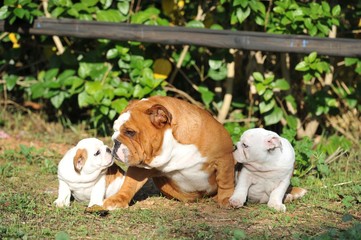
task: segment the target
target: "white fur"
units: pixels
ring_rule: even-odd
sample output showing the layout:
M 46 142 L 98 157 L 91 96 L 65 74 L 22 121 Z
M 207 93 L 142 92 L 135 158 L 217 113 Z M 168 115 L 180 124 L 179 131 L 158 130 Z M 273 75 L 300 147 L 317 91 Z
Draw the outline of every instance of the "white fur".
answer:
M 175 181 L 182 191 L 189 192 L 200 191 L 204 191 L 208 193 L 214 193 L 217 189 L 211 189 L 208 182 L 209 174 L 202 170 L 202 167 L 207 159 L 201 155 L 196 146 L 192 144 L 187 145 L 181 144 L 173 137 L 171 129 L 167 129 L 164 134 L 161 154 L 154 158 L 149 165 L 150 168 L 155 168 L 163 172 L 165 176 L 171 177 Z
M 124 123 L 129 120 L 129 119 L 131 115 L 129 111 L 128 111 L 124 113 L 119 116 L 117 120 L 115 120 L 113 126 L 114 134 L 112 135 L 112 139 L 116 139 L 117 138 L 119 134 L 119 130 Z
M 59 189 L 58 196 L 54 203 L 57 207 L 70 206 L 70 200 L 71 194 L 77 201 L 89 201 L 89 206 L 96 205 L 94 204 L 102 206 L 104 198 L 109 196 L 119 190 L 123 182 L 123 179 L 118 179 L 111 184 L 111 189 L 106 189 L 106 169 L 113 164 L 113 159 L 110 152 L 107 151 L 107 146 L 101 141 L 95 138 L 87 138 L 82 140 L 74 147 L 67 152 L 59 163 L 58 168 Z M 86 149 L 88 158 L 79 173 L 75 172 L 73 161 L 75 155 L 78 149 Z M 94 156 L 98 150 L 100 154 Z
M 293 148 L 287 139 L 282 138 L 274 132 L 260 128 L 256 128 L 245 131 L 237 144 L 237 149 L 234 153 L 234 158 L 244 165 L 238 177 L 235 191 L 230 200 L 230 204 L 235 207 L 242 207 L 246 201 L 248 196 L 248 201 L 253 202 L 267 203 L 269 207 L 273 208 L 279 211 L 286 212 L 286 207 L 282 202 L 290 182 L 294 166 L 295 156 Z

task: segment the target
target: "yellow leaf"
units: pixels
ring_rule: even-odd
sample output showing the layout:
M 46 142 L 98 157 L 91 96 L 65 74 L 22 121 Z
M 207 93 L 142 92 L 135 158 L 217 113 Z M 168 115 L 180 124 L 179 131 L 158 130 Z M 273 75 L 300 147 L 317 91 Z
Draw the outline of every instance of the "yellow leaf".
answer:
M 15 34 L 16 33 L 9 33 L 9 38 L 10 40 L 13 44 L 13 48 L 18 48 L 20 47 L 20 43 L 19 45 L 18 40 Z
M 169 60 L 161 58 L 157 59 L 156 59 L 153 66 L 154 77 L 164 79 L 168 77 L 172 69 L 172 65 Z

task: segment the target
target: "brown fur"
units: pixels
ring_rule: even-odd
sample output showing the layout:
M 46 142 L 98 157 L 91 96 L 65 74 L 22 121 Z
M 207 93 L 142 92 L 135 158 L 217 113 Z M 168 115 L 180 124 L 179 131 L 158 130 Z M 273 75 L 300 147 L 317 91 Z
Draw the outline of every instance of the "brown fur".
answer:
M 116 163 L 114 163 L 107 169 L 106 176 L 106 188 L 118 177 L 122 178 L 123 177 L 125 173 L 123 169 L 119 167 Z
M 74 166 L 74 170 L 78 173 L 80 173 L 81 170 L 83 166 L 84 166 L 87 159 L 87 153 L 86 149 L 78 149 L 75 156 L 74 157 L 73 162 Z
M 173 135 L 178 142 L 182 144 L 192 144 L 196 145 L 202 156 L 208 156 L 208 162 L 203 166 L 203 170 L 210 174 L 209 183 L 217 188 L 217 192 L 211 195 L 217 194 L 216 199 L 221 206 L 229 206 L 228 201 L 234 190 L 234 173 L 233 144 L 229 134 L 222 125 L 218 122 L 206 111 L 196 106 L 176 98 L 155 96 L 150 98 L 146 101 L 132 101 L 124 111 L 131 111 L 131 118 L 121 127 L 120 132 L 119 141 L 128 147 L 131 153 L 128 160 L 128 165 L 133 166 L 127 172 L 124 183 L 120 191 L 115 195 L 105 200 L 104 207 L 122 207 L 127 206 L 133 196 L 146 181 L 150 177 L 161 177 L 163 173 L 136 167 L 144 164 L 148 164 L 152 161 L 154 157 L 160 154 L 164 133 L 167 129 L 172 128 Z M 189 193 L 181 192 L 175 183 L 170 179 L 163 177 L 154 180 L 164 194 L 170 197 L 180 200 L 192 201 L 198 198 L 203 197 L 203 193 Z M 138 133 L 133 137 L 127 136 L 127 128 Z

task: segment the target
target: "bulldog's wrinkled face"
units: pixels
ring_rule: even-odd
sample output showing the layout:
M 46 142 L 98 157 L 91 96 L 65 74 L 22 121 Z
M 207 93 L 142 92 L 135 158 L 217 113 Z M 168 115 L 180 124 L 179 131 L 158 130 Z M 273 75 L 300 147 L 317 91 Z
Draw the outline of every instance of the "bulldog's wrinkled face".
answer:
M 110 148 L 104 144 L 101 140 L 94 138 L 87 138 L 78 142 L 75 148 L 77 149 L 73 160 L 74 166 L 75 171 L 80 174 L 90 174 L 97 171 L 105 169 L 109 167 L 113 164 L 113 159 Z
M 112 153 L 114 157 L 130 166 L 136 166 L 146 168 L 150 168 L 149 164 L 153 159 L 156 156 L 160 154 L 164 133 L 164 131 L 170 127 L 172 116 L 164 106 L 152 103 L 147 100 L 142 100 L 140 101 L 133 101 L 118 118 L 114 123 L 113 127 L 114 131 L 112 138 L 114 142 Z
M 281 140 L 278 134 L 271 131 L 266 130 L 262 128 L 253 128 L 255 129 L 250 129 L 244 132 L 241 137 L 239 142 L 237 144 L 237 150 L 233 154 L 236 161 L 241 163 L 258 162 L 263 162 L 268 161 L 270 155 L 272 155 L 272 151 L 278 148 L 282 148 Z

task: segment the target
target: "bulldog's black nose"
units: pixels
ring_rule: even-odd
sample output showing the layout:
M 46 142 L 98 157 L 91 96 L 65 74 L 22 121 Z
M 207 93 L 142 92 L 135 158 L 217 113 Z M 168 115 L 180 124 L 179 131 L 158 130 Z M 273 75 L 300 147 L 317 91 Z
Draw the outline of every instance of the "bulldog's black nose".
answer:
M 121 144 L 121 142 L 116 139 L 112 140 L 114 141 L 113 151 L 117 151 Z

